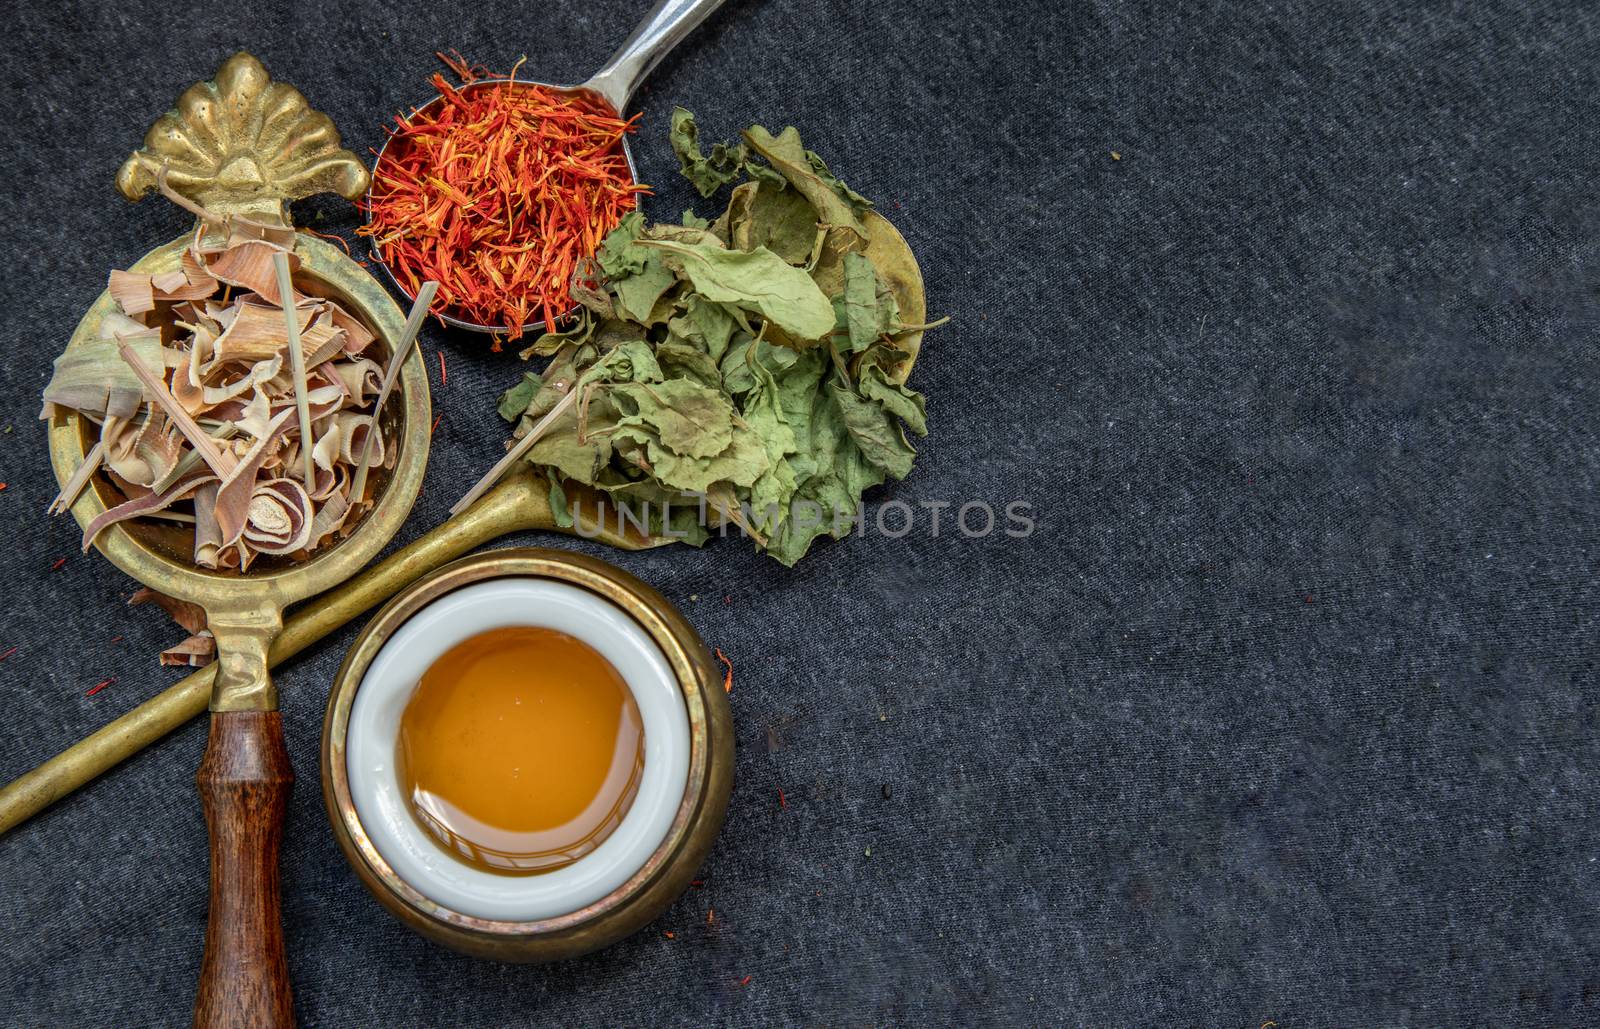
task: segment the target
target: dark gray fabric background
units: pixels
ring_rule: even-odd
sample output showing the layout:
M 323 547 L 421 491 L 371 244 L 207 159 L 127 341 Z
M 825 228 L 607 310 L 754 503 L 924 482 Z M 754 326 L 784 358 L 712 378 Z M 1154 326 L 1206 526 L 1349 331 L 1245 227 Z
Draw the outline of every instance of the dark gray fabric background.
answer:
M 929 339 L 913 382 L 928 394 L 933 429 L 911 477 L 873 499 L 1030 501 L 1040 520 L 1031 538 L 869 538 L 822 546 L 791 572 L 735 543 L 628 556 L 558 538 L 552 544 L 601 554 L 660 588 L 737 666 L 738 779 L 729 820 L 695 890 L 646 931 L 601 954 L 551 968 L 498 966 L 462 958 L 412 936 L 368 897 L 335 848 L 321 808 L 316 760 L 322 705 L 354 625 L 279 673 L 298 781 L 284 851 L 284 907 L 298 1011 L 307 1026 L 1187 1024 L 1214 1026 L 1593 1024 L 1600 1019 L 1595 557 L 1600 319 L 1600 17 L 1585 3 L 1177 4 L 731 1 L 652 78 L 636 155 L 663 217 L 689 201 L 663 137 L 672 104 L 695 108 L 709 137 L 792 122 L 852 185 L 881 202 L 922 258 L 932 310 L 955 321 Z M 0 514 L 11 542 L 0 559 L 0 712 L 0 778 L 19 773 L 176 679 L 153 656 L 177 635 L 98 554 L 76 555 L 77 526 L 41 514 L 54 491 L 36 401 L 54 356 L 107 275 L 188 225 L 159 198 L 129 207 L 111 189 L 117 165 L 180 91 L 243 46 L 308 95 L 364 153 L 391 111 L 424 95 L 436 48 L 569 81 L 597 66 L 641 12 L 643 1 L 179 5 L 127 0 L 9 8 L 2 46 L 7 107 L 0 221 L 6 254 Z M 200 957 L 206 900 L 205 835 L 191 781 L 205 739 L 198 722 L 0 842 L 0 1025 L 183 1025 Z M 520 375 L 519 361 L 431 327 L 423 347 L 450 355 L 432 466 L 403 540 L 430 528 L 500 451 L 493 398 Z M 351 208 L 334 198 L 299 205 L 326 230 L 349 231 Z

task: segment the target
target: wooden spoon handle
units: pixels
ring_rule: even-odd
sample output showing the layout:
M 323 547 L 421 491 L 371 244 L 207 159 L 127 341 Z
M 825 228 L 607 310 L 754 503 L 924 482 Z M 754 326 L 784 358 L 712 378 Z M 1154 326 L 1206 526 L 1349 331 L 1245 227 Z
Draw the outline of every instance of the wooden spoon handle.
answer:
M 279 848 L 293 775 L 278 711 L 219 711 L 213 713 L 207 749 L 196 778 L 210 837 L 211 888 L 205 950 L 195 1010 L 196 1027 L 291 1027 L 294 1019 L 280 912 Z

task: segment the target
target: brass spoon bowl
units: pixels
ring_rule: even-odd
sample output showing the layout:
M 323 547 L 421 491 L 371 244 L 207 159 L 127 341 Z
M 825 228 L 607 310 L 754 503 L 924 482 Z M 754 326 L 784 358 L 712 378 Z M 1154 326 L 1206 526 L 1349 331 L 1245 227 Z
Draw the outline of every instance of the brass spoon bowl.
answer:
M 576 97 L 597 108 L 621 116 L 639 85 L 673 48 L 726 0 L 660 0 L 596 75 L 580 85 L 564 85 L 498 78 L 482 79 L 459 87 L 460 93 L 535 86 Z M 450 315 L 440 300 L 437 316 L 454 328 L 490 334 L 504 333 L 506 327 L 480 324 Z M 397 290 L 413 301 L 414 297 L 385 260 L 380 247 L 374 246 L 371 252 Z M 627 138 L 622 138 L 622 149 L 632 183 L 639 179 Z M 413 115 L 442 106 L 444 97 L 435 97 L 414 110 Z M 394 138 L 389 136 L 374 159 L 374 173 L 382 164 L 383 158 Z M 367 193 L 367 210 L 371 212 L 372 192 Z M 578 309 L 574 304 L 562 318 L 568 317 Z M 541 322 L 536 318 L 523 327 L 527 328 Z
M 101 532 L 94 544 L 120 570 L 163 593 L 196 603 L 204 609 L 218 654 L 210 692 L 211 734 L 197 780 L 211 837 L 211 901 L 195 1024 L 291 1025 L 293 1016 L 279 913 L 277 851 L 292 778 L 268 664 L 285 607 L 347 579 L 374 557 L 401 526 L 420 489 L 429 447 L 429 385 L 420 352 L 413 347 L 379 423 L 397 454 L 393 470 L 377 479 L 375 504 L 345 537 L 302 562 L 262 560 L 249 572 L 207 570 L 193 565 L 181 534 L 136 521 L 116 524 Z M 164 169 L 170 186 L 216 215 L 289 226 L 287 202 L 329 189 L 356 196 L 366 185 L 365 168 L 339 145 L 338 131 L 293 88 L 272 80 L 256 59 L 241 52 L 221 66 L 214 81 L 193 86 L 153 127 L 119 174 L 118 185 L 131 200 L 143 196 Z M 300 289 L 337 300 L 373 332 L 380 357 L 403 337 L 404 318 L 390 295 L 351 259 L 321 240 L 301 235 L 296 238 Z M 49 428 L 50 454 L 57 478 L 64 487 L 86 459 L 92 425 L 73 411 L 56 416 Z M 72 505 L 73 515 L 84 526 L 119 500 L 113 487 L 97 474 Z M 148 253 L 132 266 L 138 273 L 177 271 L 191 237 L 186 235 Z M 99 326 L 116 302 L 103 292 L 79 323 L 68 350 L 100 337 Z
M 429 447 L 430 404 L 427 371 L 415 347 L 404 363 L 397 388 L 378 421 L 386 437 L 398 446 L 395 468 L 387 473 L 373 472 L 375 505 L 346 538 L 318 550 L 307 562 L 262 558 L 250 572 L 200 569 L 187 557 L 189 531 L 137 520 L 110 525 L 97 536 L 95 546 L 123 572 L 161 592 L 200 604 L 208 613 L 208 626 L 217 638 L 222 667 L 245 691 L 233 691 L 212 710 L 261 710 L 263 691 L 269 691 L 263 642 L 252 641 L 264 630 L 276 635 L 275 623 L 287 606 L 348 579 L 374 557 L 401 526 L 420 489 Z M 403 335 L 404 317 L 394 300 L 362 269 L 331 244 L 300 234 L 295 245 L 302 264 L 294 282 L 299 290 L 338 301 L 375 333 L 382 364 L 387 360 L 386 348 Z M 77 471 L 93 444 L 94 424 L 70 410 L 52 420 L 49 430 L 50 454 L 57 478 L 63 485 Z M 95 475 L 71 509 L 81 526 L 125 499 L 103 476 Z M 133 272 L 158 274 L 177 270 L 191 237 L 186 235 L 154 249 L 130 267 Z M 103 292 L 85 313 L 68 345 L 69 349 L 98 339 L 101 321 L 117 307 L 109 293 Z

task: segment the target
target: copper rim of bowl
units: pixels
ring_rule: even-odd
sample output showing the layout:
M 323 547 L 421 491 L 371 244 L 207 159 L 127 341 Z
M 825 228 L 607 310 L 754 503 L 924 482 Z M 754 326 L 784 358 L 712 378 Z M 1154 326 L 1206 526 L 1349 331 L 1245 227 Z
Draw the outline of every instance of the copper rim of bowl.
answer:
M 454 562 L 424 577 L 395 597 L 362 629 L 336 676 L 325 717 L 321 753 L 325 804 L 337 839 L 361 879 L 384 905 L 413 928 L 441 941 L 483 956 L 517 960 L 521 943 L 569 941 L 572 948 L 536 957 L 569 956 L 602 946 L 642 926 L 685 890 L 720 828 L 731 790 L 732 729 L 727 700 L 705 644 L 679 612 L 655 590 L 620 569 L 585 555 L 538 548 L 489 550 Z M 361 822 L 350 793 L 345 744 L 351 708 L 362 678 L 384 643 L 400 625 L 439 597 L 473 583 L 504 577 L 547 578 L 584 588 L 627 612 L 661 649 L 683 693 L 690 729 L 690 756 L 687 786 L 666 836 L 640 869 L 600 900 L 567 914 L 535 921 L 501 921 L 468 916 L 430 899 L 399 877 L 377 850 Z
M 609 111 L 613 109 L 609 103 L 592 90 L 576 85 L 556 85 L 496 76 L 481 78 L 457 87 L 457 92 L 469 92 L 475 89 L 516 85 L 539 86 L 559 92 L 580 95 Z M 453 328 L 499 336 L 509 335 L 504 325 L 487 325 L 468 321 L 440 311 L 430 311 L 430 316 L 438 318 Z M 386 130 L 385 140 L 374 156 L 365 202 L 365 223 L 370 225 L 373 194 L 376 187 L 378 169 L 394 138 L 393 133 Z M 400 280 L 376 243 L 369 244 L 370 256 L 382 269 L 395 290 L 412 303 L 416 297 Z M 638 172 L 625 134 L 620 143 L 631 183 L 638 183 Z M 576 316 L 581 306 L 575 302 L 554 320 L 558 329 Z M 408 118 L 443 101 L 442 97 L 436 97 L 414 108 Z M 522 325 L 524 332 L 543 326 L 543 319 L 535 319 Z
M 237 590 L 241 582 L 271 583 L 275 597 L 286 604 L 357 573 L 399 529 L 419 493 L 429 450 L 430 400 L 427 375 L 419 349 L 414 346 L 406 358 L 388 409 L 394 411 L 396 462 L 374 504 L 344 537 L 293 566 L 263 568 L 245 573 L 206 570 L 158 549 L 121 522 L 105 528 L 94 544 L 119 569 L 142 582 L 160 584 L 164 592 L 205 603 Z M 403 335 L 405 317 L 384 287 L 329 242 L 298 233 L 295 247 L 304 264 L 297 275 L 314 281 L 375 331 L 386 347 Z M 88 456 L 87 419 L 73 411 L 52 419 L 49 426 L 50 455 L 58 483 L 63 486 Z M 146 253 L 130 267 L 132 271 L 157 273 L 176 269 L 191 237 L 186 234 Z M 108 485 L 95 476 L 71 508 L 82 527 L 115 502 Z M 87 339 L 116 302 L 104 291 L 82 316 L 68 347 Z

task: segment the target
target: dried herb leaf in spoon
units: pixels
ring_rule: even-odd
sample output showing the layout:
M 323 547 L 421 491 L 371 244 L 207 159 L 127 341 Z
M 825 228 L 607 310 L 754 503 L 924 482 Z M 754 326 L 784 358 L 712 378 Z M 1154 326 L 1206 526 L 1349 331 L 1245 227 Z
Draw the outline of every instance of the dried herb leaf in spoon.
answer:
M 543 335 L 523 353 L 551 358 L 543 373 L 530 373 L 500 399 L 500 414 L 516 424 L 517 452 L 549 476 L 554 510 L 568 511 L 563 481 L 599 488 L 656 533 L 671 531 L 697 543 L 709 536 L 703 519 L 740 526 L 760 547 L 787 566 L 796 563 L 819 535 L 845 536 L 853 529 L 864 490 L 909 473 L 916 454 L 906 434 L 927 434 L 924 398 L 898 381 L 908 356 L 895 340 L 926 325 L 903 325 L 893 292 L 866 252 L 866 231 L 860 216 L 871 204 L 837 178 L 791 127 L 776 136 L 755 125 L 736 143 L 702 152 L 693 115 L 680 108 L 672 116 L 671 140 L 685 176 L 706 196 L 737 182 L 724 212 L 711 222 L 687 212 L 681 224 L 646 225 L 638 212 L 629 214 L 574 276 L 572 294 L 583 306 L 576 325 Z

